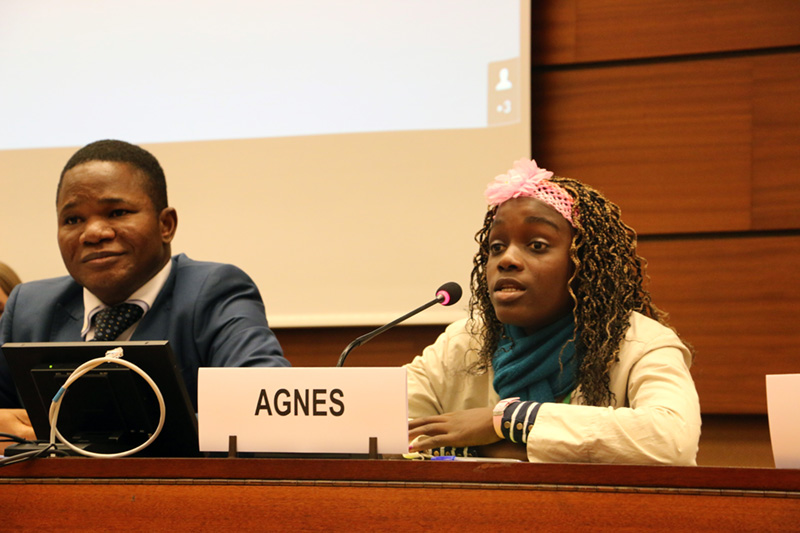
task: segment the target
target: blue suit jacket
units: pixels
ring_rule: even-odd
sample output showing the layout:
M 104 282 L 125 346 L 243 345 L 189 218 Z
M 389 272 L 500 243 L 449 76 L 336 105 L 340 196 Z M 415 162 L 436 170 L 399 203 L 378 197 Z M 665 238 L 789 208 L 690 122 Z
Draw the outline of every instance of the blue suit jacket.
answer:
M 172 258 L 172 269 L 166 282 L 150 309 L 140 321 L 130 340 L 168 340 L 176 356 L 190 397 L 196 408 L 198 367 L 289 366 L 278 341 L 268 326 L 263 301 L 255 284 L 242 270 L 232 265 L 194 261 L 181 254 Z M 51 342 L 80 341 L 84 315 L 83 290 L 70 276 L 19 284 L 10 295 L 0 323 L 0 346 L 6 342 Z M 6 362 L 0 350 L 0 408 L 20 407 L 18 396 Z

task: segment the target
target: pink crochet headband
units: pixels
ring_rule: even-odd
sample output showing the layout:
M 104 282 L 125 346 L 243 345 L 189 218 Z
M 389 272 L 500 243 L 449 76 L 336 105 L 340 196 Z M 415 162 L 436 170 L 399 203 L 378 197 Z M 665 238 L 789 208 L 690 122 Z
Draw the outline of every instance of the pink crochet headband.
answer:
M 514 163 L 514 167 L 505 174 L 500 175 L 495 178 L 495 182 L 488 185 L 485 194 L 489 206 L 498 206 L 510 199 L 521 197 L 531 197 L 543 201 L 555 209 L 574 227 L 573 216 L 573 199 L 563 188 L 548 179 L 553 176 L 553 172 L 539 168 L 534 160 L 520 159 Z

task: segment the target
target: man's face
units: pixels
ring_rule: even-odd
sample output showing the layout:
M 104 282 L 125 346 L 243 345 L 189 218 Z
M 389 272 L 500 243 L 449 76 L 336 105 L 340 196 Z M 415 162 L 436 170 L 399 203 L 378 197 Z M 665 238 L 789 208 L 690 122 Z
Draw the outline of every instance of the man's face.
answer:
M 178 218 L 174 209 L 168 207 L 158 214 L 144 186 L 146 178 L 141 171 L 126 163 L 102 161 L 88 161 L 65 172 L 57 201 L 58 229 L 58 242 L 65 266 L 72 277 L 108 305 L 122 302 L 154 276 L 170 259 L 170 243 L 174 236 Z
M 531 333 L 554 322 L 567 314 L 573 308 L 573 302 L 568 290 L 569 280 L 575 269 L 569 255 L 573 232 L 571 226 L 555 209 L 540 200 L 524 197 L 506 201 L 498 209 L 488 238 L 489 254 L 486 269 L 488 290 L 497 318 L 502 322 L 520 327 Z

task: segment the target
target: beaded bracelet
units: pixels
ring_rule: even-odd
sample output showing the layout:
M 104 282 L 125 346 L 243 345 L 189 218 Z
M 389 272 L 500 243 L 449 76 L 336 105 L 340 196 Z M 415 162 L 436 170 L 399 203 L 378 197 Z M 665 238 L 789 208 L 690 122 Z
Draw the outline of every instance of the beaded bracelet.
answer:
M 435 448 L 428 451 L 433 456 L 447 456 L 470 457 L 478 457 L 478 449 L 475 447 L 461 447 L 443 446 L 445 447 Z

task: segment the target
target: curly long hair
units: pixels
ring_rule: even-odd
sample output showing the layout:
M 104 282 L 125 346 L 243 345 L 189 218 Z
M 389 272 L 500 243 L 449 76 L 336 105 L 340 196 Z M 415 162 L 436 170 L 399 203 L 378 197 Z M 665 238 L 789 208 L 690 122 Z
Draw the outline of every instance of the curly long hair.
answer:
M 646 261 L 636 253 L 637 238 L 634 230 L 622 221 L 619 207 L 604 197 L 600 192 L 576 180 L 553 175 L 548 181 L 555 182 L 574 198 L 573 215 L 575 230 L 569 253 L 575 268 L 569 283 L 569 291 L 574 303 L 573 309 L 576 325 L 575 343 L 577 355 L 582 362 L 578 370 L 577 384 L 581 389 L 585 402 L 590 405 L 609 405 L 614 398 L 609 386 L 610 370 L 617 361 L 622 341 L 628 327 L 631 314 L 634 310 L 667 326 L 667 315 L 653 304 L 647 288 Z M 486 267 L 489 256 L 488 238 L 497 207 L 488 209 L 482 228 L 474 236 L 480 248 L 474 257 L 471 278 L 470 321 L 474 334 L 482 342 L 475 371 L 484 372 L 491 364 L 492 358 L 504 333 L 503 324 L 498 320 L 490 299 L 486 276 Z

